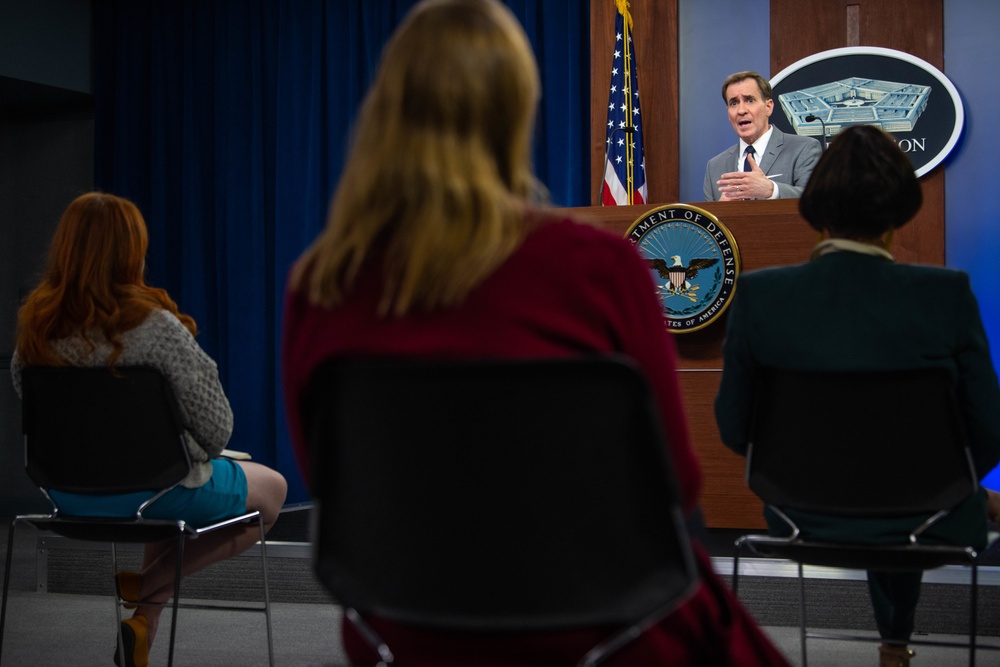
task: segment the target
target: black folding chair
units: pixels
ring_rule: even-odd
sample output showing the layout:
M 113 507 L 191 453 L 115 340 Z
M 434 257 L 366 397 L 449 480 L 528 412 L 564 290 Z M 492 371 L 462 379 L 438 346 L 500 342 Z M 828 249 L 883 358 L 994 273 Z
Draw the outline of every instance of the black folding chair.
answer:
M 22 429 L 25 439 L 26 470 L 31 479 L 48 495 L 51 490 L 91 495 L 156 491 L 156 495 L 136 509 L 134 516 L 123 518 L 69 516 L 59 511 L 56 502 L 51 514 L 18 516 L 12 519 L 8 541 L 2 605 L 0 609 L 0 653 L 2 650 L 15 526 L 23 522 L 71 539 L 111 543 L 113 575 L 118 569 L 116 543 L 148 543 L 175 540 L 177 553 L 168 664 L 173 663 L 178 607 L 261 612 L 266 616 L 269 663 L 274 664 L 264 525 L 259 512 L 250 512 L 207 526 L 196 527 L 180 521 L 146 519 L 142 514 L 146 507 L 178 484 L 192 468 L 177 407 L 170 385 L 158 370 L 144 367 L 98 368 L 58 367 L 28 367 L 22 371 Z M 180 603 L 181 570 L 185 541 L 235 524 L 256 521 L 260 529 L 260 559 L 263 576 L 263 606 Z M 121 632 L 121 607 L 126 601 L 118 600 L 117 609 L 119 651 L 123 651 Z
M 802 665 L 807 665 L 807 638 L 881 641 L 862 636 L 807 631 L 803 564 L 884 571 L 925 570 L 952 564 L 971 565 L 969 643 L 915 640 L 909 643 L 968 648 L 970 666 L 976 661 L 978 554 L 971 546 L 928 543 L 922 535 L 977 490 L 977 478 L 966 442 L 963 423 L 951 376 L 942 369 L 906 370 L 882 372 L 805 372 L 769 368 L 763 370 L 755 389 L 755 409 L 746 469 L 749 487 L 789 525 L 790 536 L 745 535 L 736 540 L 732 587 L 738 591 L 740 551 L 745 548 L 759 556 L 787 559 L 798 563 Z M 851 544 L 813 539 L 804 535 L 782 509 L 847 518 L 886 518 L 930 516 L 911 533 L 907 543 L 885 545 Z
M 371 615 L 420 627 L 461 631 L 546 630 L 610 624 L 621 629 L 581 658 L 580 665 L 596 665 L 670 613 L 692 593 L 698 581 L 662 429 L 646 381 L 634 365 L 623 359 L 591 358 L 566 360 L 496 361 L 332 361 L 316 372 L 302 410 L 314 455 L 314 558 L 317 575 L 387 665 L 393 662 L 392 652 L 360 615 Z

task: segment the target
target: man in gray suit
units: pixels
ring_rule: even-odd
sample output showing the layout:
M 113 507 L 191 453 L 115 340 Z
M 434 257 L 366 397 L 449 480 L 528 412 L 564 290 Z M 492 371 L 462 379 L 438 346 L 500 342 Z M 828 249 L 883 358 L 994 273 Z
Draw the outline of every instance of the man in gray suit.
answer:
M 774 106 L 770 83 L 755 71 L 742 71 L 730 75 L 722 85 L 722 96 L 727 105 L 730 122 L 740 140 L 737 144 L 708 161 L 704 186 L 705 201 L 755 199 L 798 198 L 821 154 L 821 143 L 815 139 L 782 132 L 768 123 Z

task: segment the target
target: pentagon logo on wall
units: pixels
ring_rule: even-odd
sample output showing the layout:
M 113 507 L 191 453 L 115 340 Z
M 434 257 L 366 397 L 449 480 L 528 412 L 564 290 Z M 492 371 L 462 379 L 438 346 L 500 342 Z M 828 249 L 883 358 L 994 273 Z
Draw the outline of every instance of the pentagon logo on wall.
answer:
M 772 80 L 772 97 L 781 113 L 773 113 L 770 121 L 782 131 L 809 136 L 825 136 L 828 141 L 846 127 L 859 124 L 876 125 L 892 135 L 913 164 L 918 177 L 932 170 L 946 157 L 957 143 L 964 124 L 964 109 L 959 95 L 953 84 L 933 65 L 904 52 L 878 47 L 848 47 L 821 52 L 800 60 L 777 74 Z

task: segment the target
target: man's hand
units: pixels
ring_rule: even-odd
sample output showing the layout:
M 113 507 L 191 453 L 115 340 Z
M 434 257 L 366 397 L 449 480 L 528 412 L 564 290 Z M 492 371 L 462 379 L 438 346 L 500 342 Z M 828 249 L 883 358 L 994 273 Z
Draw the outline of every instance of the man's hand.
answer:
M 750 199 L 767 199 L 771 197 L 776 186 L 764 173 L 759 167 L 752 155 L 748 157 L 752 170 L 748 172 L 741 171 L 725 173 L 717 183 L 720 189 L 720 201 L 728 201 Z

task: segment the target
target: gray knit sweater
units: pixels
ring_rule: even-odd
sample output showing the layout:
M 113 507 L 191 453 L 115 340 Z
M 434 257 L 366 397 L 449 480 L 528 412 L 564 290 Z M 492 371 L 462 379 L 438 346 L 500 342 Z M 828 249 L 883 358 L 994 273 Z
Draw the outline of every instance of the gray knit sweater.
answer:
M 165 310 L 154 310 L 143 323 L 122 335 L 123 352 L 117 361 L 118 365 L 145 365 L 158 369 L 165 375 L 176 396 L 185 430 L 185 439 L 193 464 L 192 471 L 182 482 L 183 487 L 196 488 L 206 483 L 212 474 L 210 459 L 218 455 L 226 446 L 233 431 L 233 414 L 220 382 L 216 363 L 208 356 L 177 318 Z M 52 347 L 71 364 L 81 366 L 98 366 L 106 364 L 112 348 L 98 331 L 91 336 L 96 348 L 92 353 L 83 339 L 78 337 L 56 340 Z M 15 389 L 21 395 L 21 364 L 15 351 L 10 369 Z

